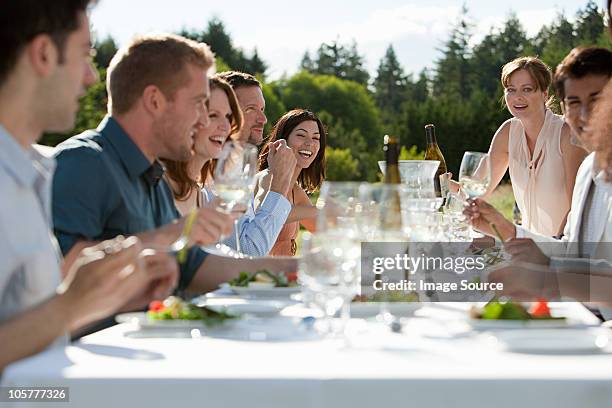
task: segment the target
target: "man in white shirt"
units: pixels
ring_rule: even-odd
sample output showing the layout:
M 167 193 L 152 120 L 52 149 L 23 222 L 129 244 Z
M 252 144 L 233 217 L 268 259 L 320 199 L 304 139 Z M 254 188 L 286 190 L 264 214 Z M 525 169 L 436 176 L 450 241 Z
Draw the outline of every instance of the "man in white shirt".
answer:
M 73 128 L 80 98 L 88 86 L 97 81 L 97 74 L 90 61 L 91 43 L 86 11 L 90 0 L 42 2 L 38 0 L 2 2 L 0 17 L 0 167 L 0 190 L 3 198 L 0 202 L 0 233 L 3 238 L 0 248 L 0 333 L 0 372 L 7 364 L 40 351 L 66 334 L 111 314 L 131 300 L 163 296 L 176 285 L 177 268 L 146 268 L 140 256 L 141 246 L 137 238 L 119 238 L 85 249 L 62 281 L 58 248 L 50 228 L 50 184 L 54 169 L 54 160 L 44 157 L 31 147 L 44 131 L 64 132 Z M 158 260 L 165 263 L 163 254 Z

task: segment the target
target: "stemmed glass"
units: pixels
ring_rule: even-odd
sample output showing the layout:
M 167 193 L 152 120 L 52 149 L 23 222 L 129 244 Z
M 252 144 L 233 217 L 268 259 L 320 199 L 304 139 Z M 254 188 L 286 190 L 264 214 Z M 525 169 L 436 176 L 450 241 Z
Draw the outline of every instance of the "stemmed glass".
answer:
M 238 141 L 227 141 L 217 162 L 214 175 L 214 182 L 212 187 L 213 193 L 218 200 L 215 200 L 217 209 L 226 213 L 236 215 L 237 211 L 244 213 L 251 203 L 257 169 L 257 158 L 258 152 L 256 147 L 250 144 Z M 241 255 L 240 240 L 238 225 L 238 217 L 234 222 L 234 230 L 235 234 L 237 255 Z M 221 244 L 219 243 L 215 246 L 220 249 Z
M 472 200 L 485 194 L 489 186 L 491 174 L 490 159 L 488 154 L 484 153 L 467 151 L 464 154 L 461 164 L 459 175 L 459 181 L 462 191 L 468 196 L 468 200 Z
M 346 257 L 344 252 L 335 245 L 331 247 L 327 245 L 327 240 L 323 237 L 304 232 L 302 236 L 302 256 L 299 261 L 298 278 L 301 285 L 305 302 L 313 304 L 324 312 L 326 325 L 325 330 L 330 334 L 334 333 L 333 317 L 347 303 L 345 276 L 355 270 L 353 263 L 359 263 L 359 256 Z
M 341 287 L 344 298 L 341 313 L 342 324 L 345 328 L 350 316 L 350 303 L 354 297 L 360 293 L 360 269 L 359 258 L 361 249 L 360 245 L 365 235 L 363 211 L 363 207 L 360 196 L 360 190 L 363 183 L 357 182 L 326 182 L 322 185 L 320 194 L 316 205 L 318 210 L 317 225 L 317 237 L 327 243 L 326 250 L 331 251 L 335 256 L 331 258 L 335 263 L 335 268 L 341 272 Z
M 361 212 L 362 226 L 365 236 L 364 241 L 375 242 L 405 242 L 409 236 L 407 213 L 402 207 L 404 205 L 405 189 L 402 185 L 378 184 L 363 184 L 360 189 L 360 199 L 363 208 Z M 388 290 L 383 290 L 379 299 L 379 312 L 376 319 L 392 325 L 396 319 L 389 311 L 388 303 L 390 294 Z M 405 252 L 407 245 L 399 247 L 395 245 L 384 244 L 376 246 L 375 256 L 394 257 L 397 253 Z M 382 281 L 398 281 L 402 279 L 408 279 L 406 275 L 398 276 L 396 272 L 389 271 L 379 276 Z M 367 259 L 375 254 L 361 254 Z
M 456 193 L 449 192 L 446 197 L 445 203 L 442 209 L 445 217 L 448 218 L 449 230 L 449 237 L 451 241 L 462 241 L 469 240 L 470 236 L 469 231 L 469 225 L 464 214 L 463 215 L 464 208 L 465 196 L 460 191 Z
M 466 195 L 468 201 L 473 200 L 483 195 L 487 192 L 490 183 L 491 173 L 490 157 L 486 153 L 466 151 L 464 154 L 460 168 L 459 176 L 459 180 L 461 191 Z M 478 237 L 473 232 L 470 226 L 470 233 L 472 237 Z M 483 236 L 479 234 L 481 238 Z

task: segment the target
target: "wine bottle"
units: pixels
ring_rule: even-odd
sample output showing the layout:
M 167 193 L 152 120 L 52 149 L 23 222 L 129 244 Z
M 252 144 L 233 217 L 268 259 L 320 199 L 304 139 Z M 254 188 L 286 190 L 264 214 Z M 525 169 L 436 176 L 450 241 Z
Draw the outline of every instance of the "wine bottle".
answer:
M 386 169 L 385 173 L 384 182 L 388 184 L 400 184 L 401 182 L 399 170 L 399 152 L 400 150 L 398 138 L 393 136 L 385 135 L 384 138 L 384 145 L 383 150 L 385 154 Z
M 434 184 L 436 195 L 439 197 L 446 197 L 448 191 L 448 180 L 443 177 L 441 181 L 440 176 L 447 173 L 447 166 L 443 155 L 438 145 L 435 133 L 435 127 L 432 123 L 425 126 L 426 140 L 427 145 L 425 155 L 425 160 L 438 160 L 440 163 L 434 179 Z
M 381 210 L 381 224 L 382 230 L 393 231 L 401 231 L 401 211 L 399 190 L 395 187 L 401 183 L 399 168 L 399 156 L 400 148 L 398 138 L 393 136 L 384 135 L 384 147 L 386 167 L 384 181 L 385 185 L 389 185 L 384 189 Z

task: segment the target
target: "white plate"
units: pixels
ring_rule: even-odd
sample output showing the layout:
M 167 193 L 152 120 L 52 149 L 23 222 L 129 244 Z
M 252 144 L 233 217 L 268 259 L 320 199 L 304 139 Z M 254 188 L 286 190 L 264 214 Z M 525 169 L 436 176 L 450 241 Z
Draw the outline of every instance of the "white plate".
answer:
M 229 286 L 230 289 L 237 294 L 243 296 L 249 296 L 263 298 L 267 298 L 288 297 L 293 294 L 300 293 L 302 289 L 298 286 L 290 287 L 247 287 Z
M 566 328 L 571 325 L 577 324 L 566 319 L 540 320 L 504 320 L 482 319 L 469 318 L 468 321 L 469 325 L 474 329 L 479 330 L 504 330 L 527 329 L 555 329 Z
M 146 312 L 134 312 L 132 313 L 125 313 L 115 316 L 115 320 L 119 323 L 127 323 L 136 325 L 143 329 L 191 329 L 198 328 L 196 329 L 208 328 L 202 320 L 157 320 L 149 319 Z M 236 319 L 232 319 L 229 321 L 233 321 Z
M 232 248 L 224 244 L 219 244 L 219 246 L 215 245 L 205 246 L 201 246 L 201 249 L 209 254 L 226 257 L 236 258 L 240 259 L 241 258 L 252 259 L 253 257 L 249 255 L 243 254 L 238 252 Z
M 377 302 L 353 302 L 350 306 L 350 314 L 352 318 L 365 318 L 377 316 L 381 309 L 381 304 Z M 415 311 L 421 308 L 421 303 L 403 302 L 392 302 L 387 304 L 387 310 L 393 315 L 399 317 L 409 317 L 414 315 Z
M 195 303 L 199 306 L 205 306 L 216 311 L 220 311 L 224 310 L 231 314 L 237 315 L 248 314 L 253 314 L 259 316 L 271 316 L 279 314 L 287 306 L 295 304 L 293 301 L 265 299 L 224 298 L 222 297 L 203 297 Z
M 541 330 L 505 331 L 494 334 L 496 337 L 507 350 L 517 352 L 545 353 L 598 352 L 602 350 L 609 342 L 609 330 L 600 328 L 588 328 L 584 329 L 553 329 Z
M 247 318 L 235 321 L 231 326 L 220 326 L 212 328 L 206 331 L 205 335 L 210 337 L 244 341 L 300 341 L 316 339 L 320 336 L 315 329 L 302 318 L 280 316 L 271 318 L 255 317 Z

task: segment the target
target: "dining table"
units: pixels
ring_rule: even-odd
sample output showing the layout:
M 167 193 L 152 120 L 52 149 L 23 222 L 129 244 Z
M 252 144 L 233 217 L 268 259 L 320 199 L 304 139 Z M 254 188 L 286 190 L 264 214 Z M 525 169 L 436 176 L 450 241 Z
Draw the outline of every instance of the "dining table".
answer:
M 275 407 L 305 408 L 324 407 L 342 408 L 369 407 L 504 407 L 513 408 L 612 407 L 612 347 L 608 346 L 593 352 L 569 352 L 535 353 L 510 351 L 501 344 L 494 330 L 472 330 L 467 317 L 470 303 L 423 303 L 413 316 L 402 318 L 400 330 L 390 330 L 389 325 L 374 319 L 349 319 L 343 333 L 327 336 L 310 333 L 311 328 L 303 329 L 309 334 L 271 340 L 257 337 L 237 338 L 207 335 L 206 330 L 145 330 L 130 322 L 115 325 L 63 346 L 57 346 L 8 366 L 2 374 L 2 387 L 66 387 L 69 392 L 69 402 L 52 402 L 51 406 L 82 407 L 217 407 L 230 408 Z M 598 319 L 580 303 L 564 302 L 550 305 L 582 326 L 598 325 Z M 3 402 L 0 406 L 31 407 L 21 402 Z

